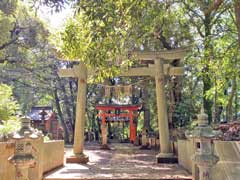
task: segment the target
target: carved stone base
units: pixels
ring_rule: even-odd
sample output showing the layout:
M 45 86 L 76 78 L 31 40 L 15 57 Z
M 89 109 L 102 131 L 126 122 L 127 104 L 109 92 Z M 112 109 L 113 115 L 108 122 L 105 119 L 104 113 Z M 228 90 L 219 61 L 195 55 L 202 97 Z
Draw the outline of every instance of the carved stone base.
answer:
M 103 150 L 111 150 L 111 148 L 106 144 L 102 145 L 101 145 L 100 149 Z
M 157 162 L 158 163 L 173 164 L 178 163 L 178 158 L 171 153 L 165 153 L 167 154 L 163 153 L 161 153 L 156 156 Z
M 76 154 L 78 155 L 74 155 L 66 157 L 66 163 L 74 163 L 87 164 L 85 163 L 89 162 L 89 157 L 87 155 L 83 154 Z

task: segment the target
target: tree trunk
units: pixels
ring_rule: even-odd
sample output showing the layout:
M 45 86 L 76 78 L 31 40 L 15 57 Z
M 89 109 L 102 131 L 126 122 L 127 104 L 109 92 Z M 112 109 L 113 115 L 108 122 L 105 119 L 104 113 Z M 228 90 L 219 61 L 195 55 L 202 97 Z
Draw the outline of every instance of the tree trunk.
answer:
M 169 107 L 168 111 L 169 127 L 170 129 L 174 128 L 174 123 L 173 123 L 175 120 L 173 116 L 175 108 L 176 103 L 175 100 L 174 93 L 175 95 L 174 90 L 174 83 L 172 79 L 171 79 L 168 81 L 169 85 Z
M 69 83 L 70 93 L 71 95 L 70 96 L 72 107 L 72 124 L 74 127 L 76 116 L 76 97 L 75 94 L 77 93 L 74 93 L 73 84 L 74 82 L 76 85 L 76 82 L 72 80 L 70 80 Z
M 63 114 L 61 108 L 60 101 L 58 95 L 58 93 L 56 87 L 54 91 L 55 103 L 56 107 L 58 114 L 58 115 L 60 119 L 60 121 L 64 130 L 64 137 L 65 143 L 69 143 L 69 134 L 67 126 L 64 120 Z
M 238 44 L 240 50 L 240 2 L 239 0 L 235 0 L 234 8 L 235 10 L 236 23 L 238 34 Z M 238 109 L 238 91 L 237 84 L 238 86 L 237 81 L 239 79 L 235 79 L 236 81 L 236 88 L 235 103 L 235 115 L 237 119 Z M 237 76 L 236 78 L 238 78 Z
M 169 113 L 169 125 L 170 129 L 174 128 L 174 122 L 178 122 L 180 120 L 175 118 L 174 119 L 173 115 L 175 111 L 177 105 L 181 102 L 182 97 L 181 88 L 182 90 L 182 85 L 181 81 L 182 77 L 174 77 L 169 81 L 170 85 L 170 93 L 169 98 L 170 102 Z M 184 123 L 186 122 L 181 122 L 182 125 L 186 124 Z
M 236 84 L 237 85 L 236 81 L 236 77 L 234 77 L 232 81 L 232 88 L 230 96 L 228 102 L 226 110 L 226 115 L 227 121 L 232 121 L 233 119 L 233 100 L 236 93 L 237 88 Z
M 238 39 L 239 49 L 240 47 L 240 1 L 239 0 L 235 0 L 235 4 L 234 5 L 235 11 L 236 23 L 238 34 Z
M 147 90 L 148 86 L 146 81 L 144 81 L 142 92 L 143 100 L 144 117 L 143 127 L 149 131 L 151 129 L 150 122 L 150 114 L 149 101 L 149 97 L 148 88 Z
M 238 106 L 239 108 L 238 101 L 238 84 L 236 81 L 236 87 L 235 100 L 235 117 L 237 121 L 238 119 Z
M 62 80 L 59 80 L 61 91 L 63 92 L 64 104 L 65 109 L 67 117 L 67 122 L 69 123 L 69 127 L 72 127 L 69 129 L 73 134 L 73 130 L 72 128 L 73 126 L 72 121 L 73 117 L 72 119 L 72 113 L 70 109 L 71 105 L 69 101 L 69 100 L 66 89 L 62 82 L 60 81 Z
M 218 111 L 218 107 L 217 102 L 218 93 L 216 87 L 217 86 L 216 82 L 216 78 L 214 75 L 214 93 L 213 106 L 212 119 L 213 123 L 217 123 L 218 121 L 218 117 L 221 117 L 217 114 L 221 111 Z
M 211 90 L 212 84 L 209 72 L 209 63 L 211 60 L 212 50 L 211 43 L 211 19 L 210 15 L 206 15 L 204 21 L 205 34 L 204 43 L 204 53 L 203 68 L 202 72 L 203 88 L 203 103 L 205 111 L 207 112 L 209 124 L 212 120 L 212 104 L 213 106 L 212 100 L 208 99 L 206 96 L 207 91 Z

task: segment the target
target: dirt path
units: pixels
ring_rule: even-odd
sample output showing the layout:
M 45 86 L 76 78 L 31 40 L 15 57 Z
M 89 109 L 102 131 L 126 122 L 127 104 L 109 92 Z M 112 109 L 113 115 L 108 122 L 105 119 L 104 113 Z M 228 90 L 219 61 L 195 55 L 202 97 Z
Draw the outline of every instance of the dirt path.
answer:
M 139 147 L 136 147 L 130 144 L 111 144 L 111 150 L 100 150 L 98 144 L 86 144 L 86 148 L 85 152 L 89 157 L 90 161 L 87 165 L 75 164 L 67 164 L 62 168 L 47 176 L 46 175 L 46 180 L 52 180 L 63 179 L 67 180 L 74 179 L 93 179 L 97 180 L 102 179 L 191 179 L 188 173 L 177 165 L 157 164 L 155 157 L 158 152 L 151 150 L 139 150 Z M 69 149 L 66 149 L 66 153 L 69 153 Z

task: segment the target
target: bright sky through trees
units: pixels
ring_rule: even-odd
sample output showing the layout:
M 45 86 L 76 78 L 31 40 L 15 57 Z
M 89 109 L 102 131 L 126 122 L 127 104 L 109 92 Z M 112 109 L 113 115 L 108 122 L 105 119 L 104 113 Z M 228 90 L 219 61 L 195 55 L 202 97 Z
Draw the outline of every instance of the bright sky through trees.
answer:
M 49 24 L 51 28 L 55 29 L 64 28 L 65 22 L 66 24 L 67 18 L 74 16 L 73 15 L 74 11 L 71 7 L 66 5 L 64 9 L 63 9 L 59 12 L 53 12 L 51 8 L 44 6 L 40 6 L 39 10 L 37 12 L 39 17 Z

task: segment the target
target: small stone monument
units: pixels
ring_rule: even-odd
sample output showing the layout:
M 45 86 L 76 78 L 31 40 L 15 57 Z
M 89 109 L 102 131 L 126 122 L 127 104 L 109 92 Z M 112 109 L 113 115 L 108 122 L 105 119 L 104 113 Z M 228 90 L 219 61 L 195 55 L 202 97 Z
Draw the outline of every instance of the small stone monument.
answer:
M 48 114 L 45 110 L 44 108 L 39 114 L 41 117 L 40 130 L 42 130 L 43 134 L 47 135 L 46 134 L 46 130 L 45 121 L 45 116 Z
M 196 164 L 199 169 L 199 180 L 210 180 L 210 171 L 212 167 L 213 166 L 218 162 L 219 158 L 213 154 L 213 146 L 212 139 L 218 135 L 219 133 L 213 131 L 212 127 L 208 125 L 208 118 L 207 114 L 204 113 L 204 108 L 201 108 L 201 113 L 197 115 L 198 119 L 198 125 L 191 133 L 187 132 L 186 131 L 186 136 L 193 139 L 194 149 L 195 152 L 192 158 L 193 163 Z M 195 180 L 196 178 L 196 173 L 195 175 L 193 170 L 193 176 Z
M 35 163 L 35 159 L 32 154 L 32 146 L 31 141 L 40 137 L 42 135 L 30 128 L 30 119 L 24 116 L 21 120 L 21 129 L 15 134 L 14 134 L 12 138 L 15 142 L 15 148 L 14 155 L 12 156 L 8 159 L 16 168 L 16 180 L 29 180 L 28 175 L 28 170 L 29 168 L 34 166 L 36 162 Z
M 148 137 L 148 133 L 146 128 L 145 127 L 142 131 L 142 138 L 141 136 L 142 140 L 142 144 L 140 149 L 149 149 L 149 144 L 148 140 L 149 142 L 147 135 Z

